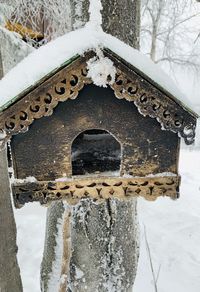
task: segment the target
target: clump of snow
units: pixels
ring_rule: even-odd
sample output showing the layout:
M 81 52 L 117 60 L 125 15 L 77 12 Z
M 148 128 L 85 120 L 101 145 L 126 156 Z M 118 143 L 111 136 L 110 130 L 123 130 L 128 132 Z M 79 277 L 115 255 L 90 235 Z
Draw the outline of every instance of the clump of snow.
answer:
M 84 276 L 84 274 L 82 270 L 76 266 L 75 267 L 75 272 L 76 278 L 77 280 L 83 278 Z
M 149 174 L 144 177 L 148 177 L 146 178 L 150 177 L 154 178 L 159 177 L 163 177 L 167 176 L 172 177 L 170 176 L 176 177 L 177 175 L 177 174 L 170 172 L 161 172 L 163 173 Z M 142 178 L 139 176 L 135 176 L 127 174 L 125 174 L 124 173 L 123 178 Z
M 70 181 L 72 180 L 68 177 L 65 176 L 55 179 L 56 182 L 65 182 Z
M 108 84 L 113 84 L 115 80 L 116 70 L 116 69 L 114 66 L 112 61 L 108 58 L 101 55 L 91 59 L 87 62 L 88 72 L 88 77 L 90 77 L 95 85 L 102 87 L 107 87 Z
M 11 182 L 13 183 L 17 183 L 15 184 L 20 183 L 18 184 L 25 183 L 36 183 L 37 181 L 38 180 L 34 177 L 32 176 L 28 176 L 30 177 L 26 177 L 25 179 L 15 179 Z
M 150 174 L 145 177 L 158 177 L 171 176 L 175 176 L 173 177 L 177 176 L 177 174 L 170 172 L 161 172 L 163 173 Z
M 0 130 L 0 140 L 3 140 L 6 136 L 6 135 L 5 131 Z

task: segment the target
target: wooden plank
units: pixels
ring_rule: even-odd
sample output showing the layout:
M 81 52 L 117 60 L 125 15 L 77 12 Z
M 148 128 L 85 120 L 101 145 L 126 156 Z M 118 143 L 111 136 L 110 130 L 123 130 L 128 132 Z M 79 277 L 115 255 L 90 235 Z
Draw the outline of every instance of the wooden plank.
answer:
M 112 177 L 107 177 L 85 178 L 81 176 L 71 180 L 56 182 L 48 182 L 22 183 L 13 185 L 13 191 L 15 204 L 18 208 L 29 202 L 39 201 L 42 204 L 47 204 L 52 201 L 63 200 L 67 200 L 68 203 L 75 204 L 82 198 L 86 199 L 90 198 L 95 201 L 99 201 L 116 198 L 120 200 L 124 200 L 136 197 L 141 196 L 148 200 L 152 201 L 156 199 L 160 196 L 167 196 L 173 199 L 179 198 L 179 190 L 180 178 L 179 176 L 147 177 L 130 178 Z
M 36 120 L 30 127 L 28 132 L 13 137 L 11 144 L 13 154 L 15 177 L 20 179 L 24 179 L 29 176 L 33 176 L 38 180 L 54 180 L 63 176 L 70 177 L 72 173 L 71 164 L 71 145 L 76 136 L 82 132 L 89 129 L 103 129 L 114 135 L 114 136 L 120 143 L 122 148 L 121 171 L 121 175 L 144 176 L 151 174 L 167 172 L 177 173 L 177 151 L 180 140 L 175 133 L 168 131 L 162 131 L 160 125 L 156 120 L 149 117 L 142 117 L 133 102 L 129 102 L 124 99 L 120 100 L 116 98 L 111 88 L 100 88 L 93 85 L 87 85 L 79 94 L 79 98 L 61 103 L 56 107 L 53 115 Z
M 22 290 L 22 286 L 19 267 L 17 261 L 17 257 L 16 232 L 16 228 L 12 206 L 11 202 L 9 182 L 7 161 L 6 150 L 2 150 L 0 153 L 0 291 L 3 292 L 12 292 L 10 291 L 21 292 Z

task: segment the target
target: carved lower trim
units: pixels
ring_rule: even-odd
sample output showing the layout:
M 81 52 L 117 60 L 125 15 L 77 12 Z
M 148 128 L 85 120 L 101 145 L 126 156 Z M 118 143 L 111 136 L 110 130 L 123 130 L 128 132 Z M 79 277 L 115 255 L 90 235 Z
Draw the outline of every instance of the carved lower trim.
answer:
M 154 200 L 161 196 L 167 196 L 175 199 L 179 197 L 179 192 L 180 176 L 166 176 L 164 177 L 150 177 L 130 178 L 112 177 L 90 178 L 78 178 L 63 182 L 52 182 L 48 181 L 40 182 L 28 183 L 14 184 L 12 187 L 15 205 L 18 209 L 28 202 L 33 202 L 37 201 L 43 204 L 47 204 L 52 201 L 61 200 L 66 200 L 72 204 L 77 203 L 78 200 L 85 198 L 90 198 L 96 201 L 99 201 L 110 198 L 117 198 L 123 200 L 128 198 L 141 196 L 150 201 Z

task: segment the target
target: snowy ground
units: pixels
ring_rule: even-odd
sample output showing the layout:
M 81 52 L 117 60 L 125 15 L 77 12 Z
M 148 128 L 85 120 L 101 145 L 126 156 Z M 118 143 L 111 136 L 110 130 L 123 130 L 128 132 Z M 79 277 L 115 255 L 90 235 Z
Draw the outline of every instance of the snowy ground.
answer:
M 148 202 L 143 199 L 139 199 L 139 204 L 138 209 L 141 228 L 141 244 L 139 264 L 134 290 L 134 292 L 155 292 L 150 264 L 150 259 L 144 234 L 144 226 L 146 230 L 146 236 L 150 249 L 151 259 L 157 280 L 158 292 L 200 292 L 200 151 L 196 151 L 190 152 L 182 149 L 180 161 L 180 170 L 182 177 L 181 198 L 176 201 L 165 198 L 158 199 L 156 202 Z M 41 207 L 37 204 L 31 204 L 19 210 L 15 210 L 18 232 L 18 242 L 19 250 L 18 257 L 22 275 L 24 290 L 26 292 L 39 292 L 39 273 L 44 241 L 45 219 L 46 209 Z

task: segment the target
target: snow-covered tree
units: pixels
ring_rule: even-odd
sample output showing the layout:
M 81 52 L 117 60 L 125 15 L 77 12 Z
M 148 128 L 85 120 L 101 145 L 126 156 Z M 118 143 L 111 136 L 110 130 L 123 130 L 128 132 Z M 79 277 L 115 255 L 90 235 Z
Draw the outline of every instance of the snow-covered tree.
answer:
M 178 1 L 170 0 L 142 0 L 142 4 L 141 19 L 142 23 L 141 30 L 141 47 L 144 52 L 148 54 L 155 63 L 164 63 L 170 65 L 174 64 L 184 66 L 188 68 L 199 69 L 200 67 L 200 56 L 199 51 L 195 49 L 195 40 L 198 34 L 199 28 L 198 24 L 200 19 L 200 9 L 198 4 L 193 0 L 182 0 Z
M 33 41 L 28 33 L 24 28 L 30 28 L 35 32 L 39 32 L 43 34 L 45 42 L 54 39 L 59 36 L 64 34 L 67 31 L 71 29 L 71 17 L 70 4 L 69 0 L 39 0 L 35 1 L 29 0 L 2 0 L 0 6 L 3 15 L 1 19 L 4 24 L 9 27 L 8 22 L 12 25 L 20 24 L 19 31 L 21 30 L 27 41 L 32 43 Z

